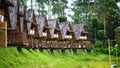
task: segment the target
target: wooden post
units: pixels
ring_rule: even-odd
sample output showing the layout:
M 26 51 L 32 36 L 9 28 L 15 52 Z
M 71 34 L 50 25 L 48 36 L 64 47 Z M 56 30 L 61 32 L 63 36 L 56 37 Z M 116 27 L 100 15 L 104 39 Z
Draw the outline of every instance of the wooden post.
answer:
M 109 57 L 109 62 L 111 66 L 111 58 L 110 47 L 110 39 L 108 39 L 108 45 Z
M 7 47 L 7 22 L 6 21 L 4 22 L 0 22 L 0 47 L 8 48 Z
M 115 45 L 116 49 L 116 64 L 118 64 L 117 52 L 117 50 L 118 44 Z

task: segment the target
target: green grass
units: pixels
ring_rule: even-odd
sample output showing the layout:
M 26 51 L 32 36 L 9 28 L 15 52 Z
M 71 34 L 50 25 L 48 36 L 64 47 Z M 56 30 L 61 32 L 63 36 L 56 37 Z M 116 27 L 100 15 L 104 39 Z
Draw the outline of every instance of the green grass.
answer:
M 13 47 L 8 47 L 7 49 L 1 48 L 0 49 L 0 68 L 110 68 L 109 65 L 108 59 L 108 55 L 102 54 L 96 54 L 86 53 L 81 50 L 79 50 L 78 54 L 73 54 L 69 51 L 67 49 L 65 54 L 60 54 L 57 50 L 53 52 L 55 53 L 53 54 L 49 53 L 47 50 L 44 50 L 42 54 L 39 50 L 31 50 L 33 49 L 28 50 L 23 48 L 22 49 L 21 51 L 17 51 L 17 49 Z M 116 57 L 112 56 L 112 60 L 113 62 L 111 63 L 114 63 L 115 58 Z M 120 61 L 120 58 L 119 59 Z

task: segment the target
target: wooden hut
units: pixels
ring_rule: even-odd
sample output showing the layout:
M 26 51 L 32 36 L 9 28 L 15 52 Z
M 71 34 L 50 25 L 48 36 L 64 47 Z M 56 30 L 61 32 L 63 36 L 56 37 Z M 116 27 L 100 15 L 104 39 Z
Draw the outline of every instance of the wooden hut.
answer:
M 89 37 L 89 33 L 86 29 L 86 26 L 83 24 L 77 24 L 73 26 L 73 28 L 76 40 L 87 41 L 91 40 L 90 39 Z
M 50 27 L 48 25 L 48 20 L 47 22 L 46 16 L 42 15 L 36 15 L 36 21 L 39 26 L 37 26 L 38 30 L 38 34 L 40 35 L 37 35 L 38 40 L 39 38 L 39 44 L 40 42 L 39 46 L 42 47 L 40 46 L 45 47 L 43 46 L 48 45 L 46 43 L 48 42 L 44 42 L 50 37 L 50 29 L 49 31 Z M 42 44 L 43 44 L 43 45 L 42 46 Z
M 50 28 L 49 31 L 50 29 L 50 35 L 49 39 L 54 40 L 60 40 L 62 35 L 61 36 L 61 31 L 59 25 L 59 24 L 56 19 L 50 19 L 52 20 L 48 20 L 48 24 Z
M 26 22 L 25 25 L 26 23 L 25 27 L 26 26 L 24 30 L 23 31 L 27 33 L 28 37 L 29 46 L 27 47 L 32 48 L 38 47 L 39 43 L 38 45 L 38 40 L 34 38 L 38 37 L 38 28 L 36 28 L 40 25 L 38 24 L 37 24 L 34 12 L 33 10 L 29 10 L 25 12 L 25 19 Z M 37 45 L 34 45 L 35 44 Z
M 13 11 L 9 11 L 9 13 L 10 15 L 9 16 L 10 18 L 9 19 L 11 20 L 9 21 L 10 23 L 7 24 L 12 26 L 10 28 L 8 28 L 8 44 L 11 44 L 18 47 L 28 46 L 27 34 L 23 32 L 23 29 L 24 29 L 24 6 L 20 5 L 20 6 L 17 6 L 18 8 L 14 7 L 14 9 L 12 9 Z M 17 22 L 16 21 L 13 23 L 13 21 L 14 19 L 17 19 Z M 15 18 L 11 18 L 12 16 L 15 16 Z M 14 10 L 18 10 L 18 12 Z M 9 10 L 12 10 L 9 8 Z M 15 11 L 15 12 L 14 11 Z M 14 28 L 15 27 L 15 28 Z
M 7 47 L 7 30 L 8 16 L 8 7 L 13 7 L 13 4 L 16 2 L 12 2 L 15 0 L 0 0 L 0 47 Z
M 47 40 L 48 36 L 49 38 L 50 33 L 49 29 L 51 28 L 48 26 L 48 22 L 46 18 L 46 16 L 42 15 L 38 15 L 40 16 L 36 16 L 36 21 L 39 26 L 38 27 L 39 38 L 44 39 L 42 40 Z
M 59 42 L 60 39 L 61 41 L 62 37 L 61 31 L 59 25 L 59 24 L 56 19 L 50 19 L 49 21 L 48 19 L 48 24 L 50 28 L 49 31 L 50 29 L 50 35 L 48 39 L 50 42 L 51 40 L 50 46 L 53 48 L 59 47 L 57 46 Z
M 62 39 L 64 42 L 62 45 L 62 47 L 66 48 L 71 46 L 71 43 L 74 41 L 75 37 L 74 32 L 72 28 L 72 24 L 71 26 L 70 22 L 63 22 L 59 24 L 61 31 L 62 35 Z
M 71 22 L 63 22 L 59 24 L 61 31 L 62 35 L 62 39 L 65 40 L 74 40 L 75 38 L 74 32 L 72 28 L 72 24 L 69 23 Z
M 73 25 L 73 29 L 75 36 L 75 37 L 78 42 L 76 43 L 80 43 L 76 46 L 75 47 L 81 48 L 85 48 L 89 47 L 90 49 L 91 45 L 90 40 L 89 33 L 86 29 L 86 26 L 83 24 L 75 24 L 77 25 Z

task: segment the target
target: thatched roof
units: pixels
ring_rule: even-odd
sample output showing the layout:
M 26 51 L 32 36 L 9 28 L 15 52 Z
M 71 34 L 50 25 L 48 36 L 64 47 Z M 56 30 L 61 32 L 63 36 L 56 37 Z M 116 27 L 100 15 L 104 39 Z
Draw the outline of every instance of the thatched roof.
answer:
M 83 33 L 87 33 L 86 28 L 87 27 L 83 24 L 75 24 L 77 25 L 73 25 L 73 29 L 75 36 L 76 40 L 79 40 L 80 35 Z
M 33 10 L 29 10 L 25 12 L 25 17 L 28 22 L 27 21 L 27 26 L 28 34 L 30 34 L 30 31 L 31 29 L 36 27 L 36 29 L 38 25 L 39 26 L 36 22 L 34 12 Z
M 61 30 L 62 35 L 62 39 L 65 39 L 65 35 L 69 34 L 70 32 L 72 34 L 72 38 L 74 35 L 72 33 L 74 33 L 72 28 L 72 24 L 71 26 L 70 22 L 61 22 L 63 23 L 59 23 L 59 26 Z
M 50 27 L 49 31 L 50 29 L 50 38 L 53 39 L 54 37 L 55 32 L 62 32 L 61 31 L 59 27 L 59 25 L 56 19 L 50 19 L 52 20 L 48 20 L 48 26 Z M 62 35 L 59 33 L 58 33 L 58 35 Z
M 41 15 L 37 15 L 35 16 L 36 20 L 36 23 L 40 26 L 37 26 L 38 29 L 39 37 L 42 37 L 42 33 L 43 33 L 45 29 L 49 29 L 48 24 L 46 17 L 47 16 Z
M 18 11 L 18 15 L 22 17 L 24 17 L 24 5 L 19 5 Z
M 15 29 L 16 29 L 17 19 L 17 14 L 18 4 L 18 0 L 12 0 L 14 1 L 10 0 L 12 3 L 13 1 L 14 7 L 8 7 L 9 19 L 9 21 L 10 25 L 9 23 L 10 27 L 8 28 Z
M 29 10 L 25 11 L 25 19 L 29 21 L 29 23 L 32 22 L 34 11 L 32 10 Z

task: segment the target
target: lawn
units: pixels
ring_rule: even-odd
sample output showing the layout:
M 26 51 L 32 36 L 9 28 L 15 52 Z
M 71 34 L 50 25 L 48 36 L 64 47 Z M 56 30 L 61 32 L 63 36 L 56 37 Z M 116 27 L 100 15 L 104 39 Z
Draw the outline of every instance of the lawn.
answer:
M 8 47 L 7 49 L 1 48 L 0 49 L 0 68 L 110 68 L 108 59 L 108 55 L 102 54 L 96 53 L 98 54 L 92 53 L 86 53 L 81 50 L 79 50 L 77 54 L 73 54 L 69 51 L 67 49 L 65 54 L 63 54 L 59 53 L 56 49 L 56 52 L 55 50 L 53 55 L 53 53 L 51 54 L 48 50 L 44 50 L 43 53 L 38 50 L 39 49 L 33 50 L 31 49 L 29 50 L 22 48 L 21 51 L 19 51 L 14 47 Z M 113 56 L 112 56 L 112 62 L 114 65 L 115 61 L 115 57 Z M 119 59 L 120 61 L 120 58 Z

